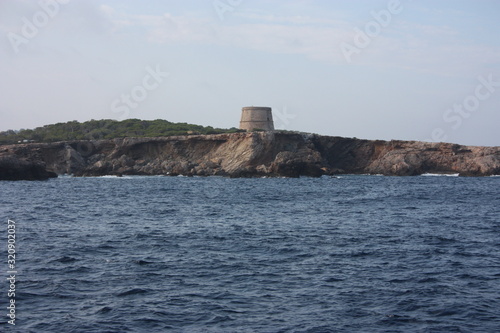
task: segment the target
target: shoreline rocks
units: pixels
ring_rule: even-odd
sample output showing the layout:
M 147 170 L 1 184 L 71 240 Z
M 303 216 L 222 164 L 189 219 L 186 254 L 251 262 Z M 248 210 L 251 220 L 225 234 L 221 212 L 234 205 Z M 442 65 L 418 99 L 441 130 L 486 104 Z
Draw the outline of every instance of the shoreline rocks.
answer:
M 56 173 L 47 170 L 43 164 L 18 158 L 14 156 L 0 156 L 0 180 L 45 180 L 57 177 Z
M 76 176 L 129 175 L 166 175 L 248 177 L 296 177 L 303 176 L 318 177 L 324 175 L 347 174 L 378 174 L 400 176 L 408 176 L 426 173 L 457 173 L 463 176 L 486 176 L 500 174 L 500 147 L 484 147 L 464 146 L 448 143 L 430 143 L 414 141 L 393 141 L 365 140 L 309 134 L 271 131 L 261 132 L 143 138 L 125 138 L 121 139 L 43 143 L 31 143 L 0 146 L 0 180 L 29 179 L 47 179 L 58 174 L 72 174 Z

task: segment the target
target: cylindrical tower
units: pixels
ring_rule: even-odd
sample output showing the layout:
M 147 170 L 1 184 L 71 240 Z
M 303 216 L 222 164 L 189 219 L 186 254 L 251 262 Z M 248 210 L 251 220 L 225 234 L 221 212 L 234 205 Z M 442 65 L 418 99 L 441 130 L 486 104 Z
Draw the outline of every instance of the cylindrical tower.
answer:
M 274 125 L 272 115 L 272 109 L 269 107 L 253 107 L 243 107 L 242 112 L 240 124 L 240 129 L 251 131 L 260 129 L 261 130 L 270 131 L 274 130 Z

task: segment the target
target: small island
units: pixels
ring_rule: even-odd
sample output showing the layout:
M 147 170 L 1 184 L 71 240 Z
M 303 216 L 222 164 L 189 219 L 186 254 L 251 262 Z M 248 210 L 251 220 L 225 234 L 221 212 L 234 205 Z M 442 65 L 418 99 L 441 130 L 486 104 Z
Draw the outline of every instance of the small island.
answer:
M 0 137 L 0 180 L 42 180 L 64 174 L 79 176 L 128 175 L 141 175 L 255 177 L 298 177 L 302 176 L 319 177 L 323 175 L 352 174 L 380 174 L 394 176 L 410 176 L 428 173 L 457 174 L 461 176 L 488 176 L 500 174 L 500 147 L 487 147 L 465 146 L 449 143 L 435 143 L 396 140 L 388 141 L 338 137 L 306 133 L 274 130 L 270 108 L 258 107 L 243 107 L 241 129 L 217 129 L 195 125 L 170 123 L 164 120 L 147 121 L 132 119 L 122 121 L 104 120 L 81 123 L 75 121 L 46 126 L 32 130 L 1 132 Z

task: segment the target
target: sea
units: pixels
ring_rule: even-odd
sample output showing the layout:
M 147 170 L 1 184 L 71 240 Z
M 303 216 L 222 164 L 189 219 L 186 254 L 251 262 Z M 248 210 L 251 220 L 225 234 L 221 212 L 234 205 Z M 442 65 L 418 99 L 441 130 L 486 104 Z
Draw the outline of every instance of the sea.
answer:
M 500 177 L 463 177 L 436 175 L 393 177 L 370 175 L 343 175 L 338 177 L 304 178 L 251 178 L 136 176 L 83 178 L 64 176 L 46 181 L 0 182 L 0 202 L 1 237 L 0 332 L 7 332 L 330 332 L 500 332 Z M 14 266 L 8 266 L 8 249 L 15 252 Z M 13 319 L 11 305 L 13 299 L 15 306 Z

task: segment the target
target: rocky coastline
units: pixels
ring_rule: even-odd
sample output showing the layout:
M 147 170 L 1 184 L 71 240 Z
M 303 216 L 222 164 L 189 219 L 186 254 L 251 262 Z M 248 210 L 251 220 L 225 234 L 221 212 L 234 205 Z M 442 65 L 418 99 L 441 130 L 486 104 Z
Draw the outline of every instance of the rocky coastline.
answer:
M 64 174 L 71 174 L 75 176 L 132 175 L 164 175 L 248 177 L 288 177 L 333 175 L 338 174 L 379 174 L 395 176 L 409 176 L 427 173 L 457 173 L 462 176 L 487 176 L 500 174 L 500 147 L 487 147 L 465 146 L 448 143 L 432 143 L 413 141 L 387 141 L 325 136 L 313 134 L 269 131 L 210 135 L 198 135 L 144 138 L 133 138 L 45 143 L 29 143 L 0 146 L 0 180 L 42 180 Z

